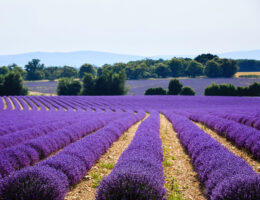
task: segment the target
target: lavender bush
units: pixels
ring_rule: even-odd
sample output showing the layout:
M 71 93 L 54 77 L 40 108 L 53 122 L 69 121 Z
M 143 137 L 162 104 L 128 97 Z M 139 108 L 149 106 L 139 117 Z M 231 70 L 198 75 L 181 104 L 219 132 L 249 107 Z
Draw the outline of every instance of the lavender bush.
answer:
M 150 117 L 143 122 L 139 127 L 134 138 L 129 146 L 120 157 L 118 162 L 111 173 L 103 180 L 98 189 L 96 200 L 100 200 L 139 199 L 156 200 L 163 199 L 165 194 L 163 170 L 162 166 L 163 156 L 161 142 L 159 135 L 160 123 L 158 113 L 153 113 Z
M 260 199 L 260 178 L 244 160 L 236 156 L 207 134 L 200 129 L 187 118 L 182 116 L 177 115 L 170 112 L 165 112 L 166 116 L 172 123 L 174 128 L 177 132 L 180 139 L 183 145 L 188 151 L 192 159 L 193 164 L 199 176 L 200 180 L 205 187 L 208 199 L 213 200 L 232 200 L 236 199 L 243 200 L 255 200 Z

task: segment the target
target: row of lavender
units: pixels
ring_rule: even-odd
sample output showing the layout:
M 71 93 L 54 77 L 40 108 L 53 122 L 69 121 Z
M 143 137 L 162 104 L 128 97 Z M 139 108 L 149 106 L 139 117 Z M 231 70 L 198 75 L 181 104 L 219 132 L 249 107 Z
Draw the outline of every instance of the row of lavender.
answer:
M 22 168 L 32 165 L 47 157 L 48 156 L 92 132 L 102 127 L 112 120 L 121 117 L 127 116 L 127 113 L 109 114 L 91 114 L 83 116 L 79 119 L 75 120 L 67 120 L 60 122 L 38 126 L 34 128 L 25 129 L 24 131 L 19 131 L 5 135 L 0 138 L 0 143 L 2 148 L 0 152 L 0 173 L 1 177 L 6 177 L 11 173 Z
M 233 142 L 237 147 L 247 149 L 251 154 L 252 152 L 253 156 L 260 160 L 260 131 L 252 127 L 238 123 L 235 121 L 219 117 L 216 115 L 212 114 L 208 114 L 197 112 L 196 114 L 192 114 L 188 117 L 194 121 L 203 123 L 209 127 L 214 130 L 219 134 L 225 137 L 229 140 Z
M 57 154 L 39 163 L 32 167 L 28 167 L 16 172 L 5 178 L 3 180 L 0 187 L 0 193 L 1 199 L 35 199 L 44 200 L 48 199 L 57 200 L 64 199 L 65 194 L 69 191 L 69 187 L 80 181 L 85 173 L 90 169 L 93 164 L 111 145 L 123 132 L 136 122 L 140 120 L 145 116 L 145 112 L 140 112 L 135 115 L 135 114 L 129 112 L 120 116 L 120 118 L 109 123 L 105 127 L 90 135 L 66 147 Z M 87 133 L 87 130 L 82 131 Z
M 183 96 L 170 96 L 113 96 L 107 97 L 100 96 L 96 97 L 88 96 L 29 96 L 7 97 L 1 97 L 0 102 L 0 111 L 7 110 L 9 111 L 14 110 L 39 110 L 43 111 L 50 110 L 57 110 L 62 111 L 66 110 L 79 111 L 110 110 L 117 109 L 128 109 L 137 111 L 139 110 L 154 109 L 158 111 L 166 108 L 186 110 L 201 109 L 230 110 L 231 110 L 233 114 L 242 114 L 242 112 L 247 111 L 246 113 L 250 113 L 251 111 L 254 113 L 258 111 L 258 117 L 260 110 L 260 103 L 259 98 L 255 97 L 256 98 L 218 97 L 196 96 L 195 97 Z M 243 116 L 246 117 L 247 114 Z
M 139 126 L 134 138 L 129 146 L 120 157 L 119 160 L 111 173 L 103 180 L 98 189 L 96 200 L 102 200 L 127 199 L 139 199 L 162 200 L 165 194 L 163 169 L 162 167 L 163 155 L 161 142 L 159 134 L 160 124 L 159 114 L 153 111 L 150 116 Z
M 260 178 L 248 164 L 242 159 L 236 156 L 207 134 L 190 121 L 187 117 L 183 116 L 177 115 L 172 112 L 165 111 L 164 113 L 171 122 L 179 137 L 182 144 L 188 151 L 201 182 L 205 187 L 208 199 L 213 200 L 225 200 L 242 199 L 253 200 L 260 199 Z
M 110 104 L 106 104 L 103 100 L 96 97 L 94 101 L 93 101 L 92 97 L 90 102 L 88 98 L 77 97 L 73 97 L 67 96 L 69 97 L 51 96 L 52 97 L 44 96 L 11 96 L 9 97 L 5 96 L 0 98 L 0 111 L 6 110 L 7 111 L 21 110 L 30 111 L 40 111 L 38 110 L 47 111 L 58 111 L 56 110 L 63 111 L 96 111 L 120 109 L 124 110 L 125 105 L 119 106 L 119 103 L 115 106 Z

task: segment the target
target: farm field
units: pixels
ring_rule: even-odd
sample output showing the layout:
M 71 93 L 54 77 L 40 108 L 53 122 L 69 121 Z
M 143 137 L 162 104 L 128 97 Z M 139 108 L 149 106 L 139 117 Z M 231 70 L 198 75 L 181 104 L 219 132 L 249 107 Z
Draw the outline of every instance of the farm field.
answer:
M 177 96 L 117 96 L 111 97 L 63 96 L 3 96 L 0 100 L 0 200 L 29 200 L 33 199 L 42 200 L 85 200 L 147 199 L 161 200 L 165 199 L 210 200 L 260 200 L 260 98 L 222 97 L 213 97 L 197 96 L 193 97 Z
M 254 75 L 252 76 L 256 75 L 254 76 L 260 76 L 260 72 L 237 72 L 235 75 L 235 77 L 244 76 L 250 75 L 248 76 L 252 75 L 250 76 Z
M 180 81 L 184 86 L 188 86 L 192 87 L 195 91 L 197 96 L 198 95 L 203 95 L 204 93 L 204 88 L 205 88 L 209 85 L 214 82 L 218 84 L 226 83 L 228 84 L 232 84 L 236 86 L 247 86 L 255 82 L 260 82 L 260 78 L 181 78 Z M 126 82 L 126 86 L 130 88 L 129 89 L 128 95 L 144 95 L 145 90 L 149 88 L 156 87 L 160 87 L 160 86 L 166 89 L 168 88 L 168 86 L 170 79 L 155 79 L 153 80 L 127 80 Z M 57 82 L 55 81 L 31 81 L 29 82 L 25 82 L 25 84 L 29 89 L 29 91 L 37 92 L 42 93 L 54 93 L 56 92 Z

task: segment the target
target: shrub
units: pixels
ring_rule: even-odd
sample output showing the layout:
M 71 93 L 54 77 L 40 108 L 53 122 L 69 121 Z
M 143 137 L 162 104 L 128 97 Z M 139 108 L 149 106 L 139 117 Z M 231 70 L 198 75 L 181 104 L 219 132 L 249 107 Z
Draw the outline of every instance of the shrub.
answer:
M 255 82 L 247 87 L 242 87 L 238 86 L 237 89 L 234 85 L 230 84 L 222 84 L 216 85 L 218 84 L 213 83 L 206 88 L 205 87 L 204 94 L 207 96 L 260 96 L 260 83 L 256 82 Z
M 181 90 L 180 95 L 189 95 L 194 96 L 195 95 L 195 91 L 190 87 L 183 87 Z
M 214 83 L 213 83 L 210 85 L 206 88 L 205 87 L 204 94 L 207 96 L 235 96 L 237 95 L 236 88 L 234 85 L 230 84 L 220 84 L 218 85 Z
M 57 94 L 60 95 L 79 95 L 81 90 L 81 86 L 82 88 L 80 81 L 75 80 L 68 78 L 63 78 L 59 80 L 57 88 Z
M 8 74 L 3 77 L 2 75 L 0 78 L 0 95 L 27 95 L 28 91 L 28 88 L 24 86 L 22 77 L 20 73 L 16 72 L 9 72 Z
M 247 90 L 248 96 L 260 96 L 260 83 L 258 82 L 254 82 L 253 84 L 249 85 Z
M 171 95 L 176 95 L 180 93 L 182 89 L 183 86 L 178 79 L 173 79 L 169 82 L 168 89 L 168 94 Z
M 158 88 L 150 88 L 145 91 L 145 95 L 166 95 L 167 91 L 161 87 L 156 87 Z

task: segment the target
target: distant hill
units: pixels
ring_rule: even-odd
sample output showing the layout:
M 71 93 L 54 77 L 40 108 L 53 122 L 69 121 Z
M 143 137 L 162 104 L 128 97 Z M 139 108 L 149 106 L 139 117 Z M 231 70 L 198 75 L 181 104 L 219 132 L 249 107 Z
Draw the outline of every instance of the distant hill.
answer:
M 67 65 L 71 66 L 78 67 L 85 63 L 89 63 L 97 66 L 101 66 L 104 64 L 112 64 L 118 62 L 126 62 L 138 60 L 147 58 L 158 59 L 160 58 L 165 59 L 169 59 L 173 57 L 184 57 L 193 58 L 197 55 L 163 55 L 147 57 L 143 56 L 122 54 L 102 52 L 92 51 L 76 51 L 74 52 L 36 52 L 20 54 L 12 55 L 0 55 L 0 66 L 7 65 L 14 63 L 18 64 L 19 66 L 23 66 L 27 63 L 34 58 L 38 58 L 47 66 L 60 66 Z M 221 57 L 237 59 L 256 59 L 260 60 L 260 50 L 256 50 L 252 51 L 245 51 L 231 52 L 219 54 L 217 54 Z
M 229 52 L 218 54 L 219 57 L 224 58 L 241 59 L 249 59 L 260 60 L 260 50 L 253 50 L 249 51 L 241 51 Z

